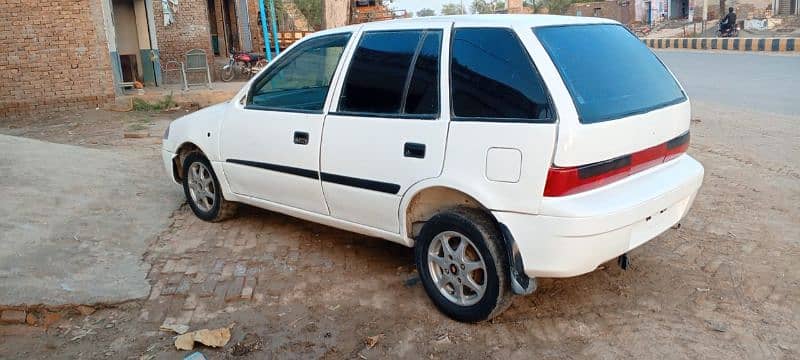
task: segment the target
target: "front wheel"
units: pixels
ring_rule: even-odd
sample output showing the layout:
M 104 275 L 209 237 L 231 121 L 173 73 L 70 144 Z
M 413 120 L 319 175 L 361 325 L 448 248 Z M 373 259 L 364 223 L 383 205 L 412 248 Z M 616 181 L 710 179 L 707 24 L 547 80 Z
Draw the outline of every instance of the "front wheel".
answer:
M 221 80 L 225 82 L 228 82 L 232 80 L 235 76 L 235 65 L 231 64 L 229 64 L 222 68 L 221 73 Z
M 485 213 L 475 209 L 458 207 L 436 215 L 426 222 L 421 231 L 415 247 L 415 261 L 426 292 L 440 311 L 456 320 L 466 322 L 476 322 L 490 319 L 498 315 L 510 306 L 512 295 L 509 278 L 507 257 L 501 236 L 494 221 Z
M 190 206 L 195 215 L 199 218 L 206 221 L 215 222 L 221 221 L 232 216 L 235 212 L 236 208 L 236 203 L 225 200 L 222 195 L 218 180 L 209 161 L 205 157 L 198 153 L 191 153 L 185 159 L 183 165 L 183 186 L 185 195 Z

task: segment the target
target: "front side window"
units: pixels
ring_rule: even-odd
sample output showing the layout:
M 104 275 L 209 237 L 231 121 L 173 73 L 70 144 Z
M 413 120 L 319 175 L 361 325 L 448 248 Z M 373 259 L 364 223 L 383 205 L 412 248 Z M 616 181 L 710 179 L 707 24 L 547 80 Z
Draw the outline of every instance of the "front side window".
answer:
M 411 115 L 433 116 L 439 111 L 439 62 L 442 34 L 441 30 L 399 30 L 366 32 L 362 37 L 351 61 L 347 76 L 343 85 L 339 108 L 340 112 L 383 115 Z
M 303 42 L 286 54 L 260 78 L 255 81 L 248 95 L 247 107 L 251 109 L 322 112 L 333 74 L 350 37 L 350 33 L 344 33 L 317 37 Z
M 534 31 L 558 70 L 574 100 L 581 123 L 594 123 L 617 119 L 684 101 L 686 98 L 675 79 L 657 57 L 635 36 L 622 26 L 610 24 L 593 24 L 535 28 Z
M 502 28 L 460 28 L 455 30 L 452 47 L 451 76 L 451 91 L 454 120 L 507 121 L 548 121 L 552 118 L 551 109 L 543 82 L 529 56 L 514 32 L 510 29 Z

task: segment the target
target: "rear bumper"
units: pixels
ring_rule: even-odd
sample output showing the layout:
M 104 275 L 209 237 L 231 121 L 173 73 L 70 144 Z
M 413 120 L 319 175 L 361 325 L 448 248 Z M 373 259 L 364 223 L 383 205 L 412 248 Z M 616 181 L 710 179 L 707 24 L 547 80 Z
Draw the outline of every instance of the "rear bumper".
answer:
M 654 238 L 680 221 L 692 204 L 703 179 L 704 170 L 701 164 L 686 154 L 678 158 L 601 188 L 569 196 L 544 198 L 540 215 L 535 215 L 505 212 L 493 212 L 498 221 L 506 225 L 517 243 L 526 274 L 530 277 L 568 277 L 580 275 L 591 271 L 601 264 L 633 249 Z

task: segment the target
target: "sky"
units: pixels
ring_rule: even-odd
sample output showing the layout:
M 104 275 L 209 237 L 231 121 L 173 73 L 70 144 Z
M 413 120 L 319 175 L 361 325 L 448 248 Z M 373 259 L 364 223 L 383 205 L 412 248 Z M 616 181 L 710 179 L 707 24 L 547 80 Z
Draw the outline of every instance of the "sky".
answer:
M 404 9 L 410 12 L 414 12 L 415 13 L 419 10 L 423 8 L 429 8 L 434 10 L 438 15 L 441 10 L 443 4 L 454 2 L 458 4 L 459 0 L 395 0 L 393 4 L 394 8 L 399 10 Z M 464 0 L 464 5 L 467 9 L 472 1 Z

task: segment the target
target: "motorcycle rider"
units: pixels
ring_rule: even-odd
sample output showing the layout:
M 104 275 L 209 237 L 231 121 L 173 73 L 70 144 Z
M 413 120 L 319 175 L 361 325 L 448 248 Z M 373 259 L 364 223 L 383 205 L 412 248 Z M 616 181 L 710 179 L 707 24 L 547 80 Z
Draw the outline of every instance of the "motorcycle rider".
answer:
M 721 23 L 721 29 L 722 33 L 726 33 L 731 31 L 735 25 L 736 21 L 736 14 L 734 13 L 734 9 L 733 7 L 729 7 L 728 11 L 729 11 L 723 19 Z

